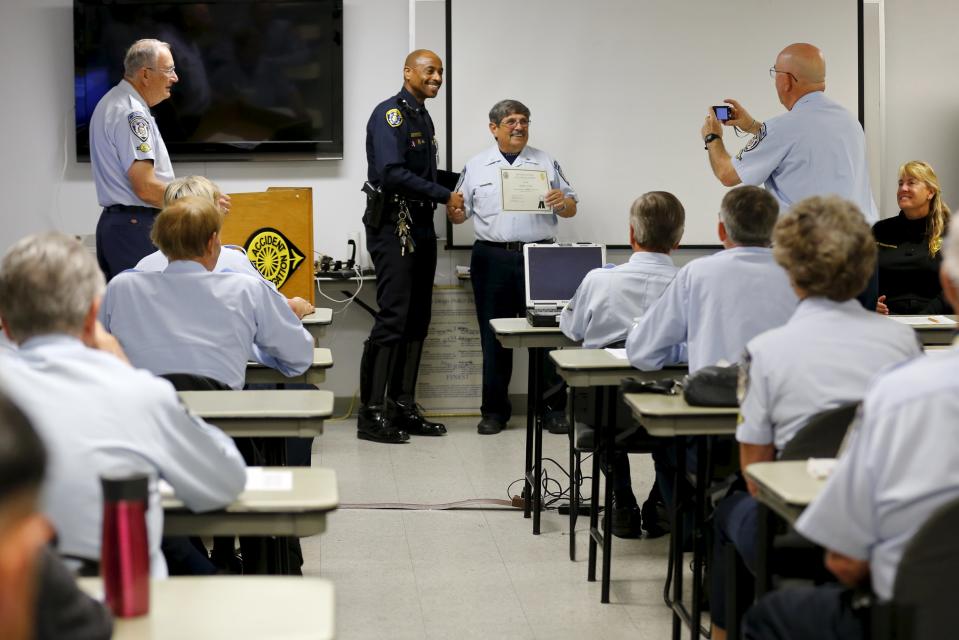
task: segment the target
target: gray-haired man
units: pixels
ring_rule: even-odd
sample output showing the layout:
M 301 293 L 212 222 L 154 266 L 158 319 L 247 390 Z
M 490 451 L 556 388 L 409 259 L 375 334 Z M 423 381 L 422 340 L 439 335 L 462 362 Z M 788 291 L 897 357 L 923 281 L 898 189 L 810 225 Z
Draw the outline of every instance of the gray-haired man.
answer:
M 169 44 L 153 39 L 144 39 L 133 43 L 124 57 L 124 78 L 102 97 L 94 110 L 90 124 L 90 153 L 98 201 L 103 208 L 96 230 L 96 245 L 98 262 L 108 280 L 118 273 L 134 266 L 140 259 L 154 251 L 149 235 L 153 220 L 161 207 L 165 185 L 174 178 L 172 164 L 150 108 L 170 97 L 172 85 L 178 81 Z
M 469 160 L 464 168 L 460 190 L 463 194 L 463 209 L 448 207 L 448 218 L 455 224 L 463 223 L 468 218 L 473 218 L 476 241 L 473 247 L 470 271 L 481 338 L 483 358 L 482 419 L 477 427 L 479 434 L 494 434 L 500 432 L 511 416 L 508 388 L 512 370 L 512 353 L 498 344 L 488 321 L 494 318 L 518 316 L 525 311 L 523 244 L 553 241 L 559 217 L 573 217 L 577 209 L 577 196 L 568 183 L 557 162 L 543 151 L 527 146 L 530 122 L 530 110 L 517 100 L 501 100 L 489 111 L 489 129 L 496 143 Z M 546 171 L 551 187 L 542 204 L 551 212 L 536 216 L 502 211 L 500 169 L 509 167 Z M 546 426 L 553 433 L 565 433 L 565 386 L 560 394 L 547 403 L 551 411 L 546 417 Z

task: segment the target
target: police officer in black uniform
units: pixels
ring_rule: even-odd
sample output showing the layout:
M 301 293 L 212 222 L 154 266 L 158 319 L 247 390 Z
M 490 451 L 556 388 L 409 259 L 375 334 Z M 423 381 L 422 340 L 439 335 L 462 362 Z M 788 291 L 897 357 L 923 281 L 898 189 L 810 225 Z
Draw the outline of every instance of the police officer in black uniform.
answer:
M 435 97 L 442 83 L 443 64 L 435 53 L 420 49 L 408 54 L 404 66 L 404 84 L 401 91 L 376 106 L 367 124 L 368 182 L 363 186 L 368 199 L 364 219 L 368 249 L 376 271 L 378 311 L 370 337 L 365 343 L 361 366 L 361 405 L 358 417 L 358 438 L 395 444 L 408 440 L 409 434 L 435 436 L 446 434 L 444 425 L 425 420 L 415 402 L 414 394 L 422 349 L 431 317 L 432 290 L 437 258 L 436 237 L 433 225 L 433 213 L 437 203 L 463 208 L 463 196 L 437 184 L 437 145 L 432 121 L 424 106 L 425 99 Z

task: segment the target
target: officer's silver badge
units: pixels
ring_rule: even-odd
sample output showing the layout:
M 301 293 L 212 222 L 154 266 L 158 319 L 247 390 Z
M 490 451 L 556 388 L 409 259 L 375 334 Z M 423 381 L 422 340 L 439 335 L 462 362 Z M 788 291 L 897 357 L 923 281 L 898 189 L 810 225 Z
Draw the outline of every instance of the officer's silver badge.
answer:
M 388 124 L 392 127 L 397 127 L 401 125 L 403 121 L 403 117 L 399 109 L 394 108 L 387 111 L 385 115 L 386 120 Z
M 759 144 L 766 136 L 766 125 L 761 122 L 759 131 L 737 155 L 736 157 L 741 160 L 743 154 L 756 148 Z
M 128 115 L 128 123 L 133 134 L 143 142 L 147 141 L 150 135 L 150 124 L 144 115 L 139 112 L 133 112 Z

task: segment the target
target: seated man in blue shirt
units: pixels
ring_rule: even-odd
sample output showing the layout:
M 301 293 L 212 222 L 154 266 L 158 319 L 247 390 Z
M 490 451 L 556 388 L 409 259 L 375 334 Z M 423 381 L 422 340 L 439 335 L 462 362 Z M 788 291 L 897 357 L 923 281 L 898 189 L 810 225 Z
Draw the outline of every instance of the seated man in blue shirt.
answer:
M 677 247 L 684 231 L 685 211 L 679 200 L 672 193 L 656 191 L 647 193 L 636 199 L 630 210 L 629 242 L 634 252 L 627 263 L 611 268 L 595 269 L 588 273 L 560 316 L 560 329 L 571 339 L 582 342 L 584 348 L 599 348 L 622 343 L 632 323 L 645 312 L 664 291 L 673 279 L 677 270 L 669 254 Z M 618 537 L 638 537 L 641 533 L 641 522 L 645 519 L 647 531 L 654 525 L 655 499 L 644 506 L 642 518 L 632 489 L 628 456 L 620 451 L 614 461 L 614 505 L 612 531 Z
M 779 208 L 773 196 L 759 187 L 741 186 L 726 193 L 720 206 L 718 234 L 725 250 L 692 261 L 680 269 L 670 286 L 629 331 L 626 346 L 629 362 L 639 370 L 651 371 L 676 362 L 676 349 L 686 342 L 690 375 L 705 366 L 738 363 L 748 341 L 764 331 L 785 324 L 799 303 L 785 272 L 775 261 L 770 248 L 772 232 L 778 218 Z M 659 488 L 667 505 L 672 504 L 673 480 L 672 447 L 664 447 L 662 451 L 653 455 Z M 687 459 L 690 468 L 695 468 L 695 450 L 690 450 Z
M 157 482 L 161 477 L 172 485 L 178 498 L 194 511 L 220 509 L 231 503 L 245 486 L 245 465 L 233 442 L 221 431 L 186 412 L 170 383 L 130 367 L 116 342 L 96 321 L 105 279 L 92 255 L 78 241 L 54 233 L 27 237 L 13 246 L 0 264 L 0 315 L 5 333 L 20 347 L 14 352 L 0 355 L 0 387 L 25 413 L 41 437 L 49 453 L 49 465 L 42 496 L 43 510 L 54 526 L 62 554 L 95 562 L 100 559 L 102 503 L 100 475 L 142 473 L 151 478 L 147 522 L 151 576 L 159 578 L 167 576 L 167 564 L 160 550 L 164 519 Z
M 876 372 L 921 354 L 914 329 L 865 310 L 855 298 L 874 271 L 877 251 L 869 226 L 854 203 L 836 198 L 812 197 L 799 202 L 777 224 L 773 237 L 775 259 L 786 271 L 801 302 L 787 324 L 766 332 L 748 342 L 743 360 L 739 424 L 736 431 L 742 469 L 755 462 L 772 461 L 817 413 L 861 400 Z M 726 638 L 725 577 L 728 571 L 722 546 L 733 543 L 749 570 L 755 570 L 758 531 L 756 487 L 749 485 L 749 492 L 732 492 L 717 505 L 714 520 L 716 532 L 711 577 L 712 636 L 718 640 Z
M 794 640 L 865 640 L 868 636 L 869 609 L 852 609 L 851 589 L 870 586 L 880 601 L 890 600 L 902 555 L 913 536 L 935 510 L 959 497 L 959 431 L 956 427 L 959 404 L 959 351 L 954 347 L 945 353 L 914 359 L 883 374 L 868 389 L 858 421 L 853 425 L 846 448 L 822 491 L 796 522 L 796 529 L 807 538 L 826 548 L 825 565 L 843 585 L 781 589 L 762 598 L 747 615 L 744 622 L 744 638 L 788 638 Z M 953 221 L 944 243 L 941 280 L 947 301 L 956 309 L 959 304 L 959 222 Z
M 178 200 L 158 214 L 150 237 L 170 261 L 163 272 L 125 271 L 111 280 L 104 297 L 100 318 L 107 330 L 117 337 L 134 366 L 143 367 L 158 375 L 187 374 L 206 377 L 235 390 L 243 387 L 247 362 L 253 359 L 292 377 L 303 372 L 312 364 L 313 340 L 291 309 L 262 278 L 239 273 L 213 271 L 220 253 L 219 231 L 222 225 L 222 214 L 209 199 L 189 196 Z

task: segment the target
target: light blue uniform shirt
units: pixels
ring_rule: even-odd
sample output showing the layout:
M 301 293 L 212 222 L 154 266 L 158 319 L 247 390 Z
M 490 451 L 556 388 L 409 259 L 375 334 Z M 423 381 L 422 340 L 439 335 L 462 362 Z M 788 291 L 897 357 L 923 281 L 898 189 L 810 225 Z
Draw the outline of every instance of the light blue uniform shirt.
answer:
M 304 372 L 312 362 L 313 339 L 284 300 L 261 279 L 238 273 L 209 272 L 196 261 L 174 261 L 161 273 L 125 271 L 110 281 L 101 305 L 100 318 L 106 329 L 117 337 L 131 362 L 156 374 L 183 373 L 207 376 L 236 389 L 243 388 L 247 361 L 256 360 L 290 377 Z
M 102 97 L 94 110 L 90 123 L 90 147 L 91 161 L 98 202 L 103 207 L 117 204 L 150 207 L 155 206 L 140 199 L 134 192 L 127 173 L 135 160 L 149 160 L 153 162 L 155 175 L 160 182 L 167 183 L 174 179 L 173 169 L 167 150 L 148 106 L 134 87 L 127 80 L 122 80 Z
M 880 377 L 870 389 L 847 448 L 821 493 L 796 522 L 796 528 L 804 536 L 829 549 L 870 563 L 873 590 L 882 600 L 891 598 L 897 569 L 906 545 L 920 527 L 937 508 L 959 497 L 959 350 L 954 348 L 948 352 L 914 359 Z
M 650 252 L 634 252 L 627 263 L 611 268 L 594 269 L 588 273 L 560 315 L 560 328 L 564 334 L 576 341 L 582 341 L 582 346 L 588 348 L 600 348 L 625 339 L 626 335 L 636 318 L 643 315 L 653 302 L 662 295 L 678 271 L 669 255 Z
M 689 372 L 724 361 L 731 363 L 739 362 L 748 341 L 764 331 L 785 324 L 796 308 L 798 300 L 789 283 L 787 274 L 773 259 L 771 249 L 759 247 L 736 247 L 694 260 L 684 266 L 664 293 L 629 331 L 626 346 L 629 363 L 641 370 L 657 370 L 668 364 L 674 364 L 671 355 L 678 344 L 688 343 Z
M 168 574 L 160 547 L 163 528 L 163 513 L 156 479 L 163 478 L 173 486 L 177 496 L 193 511 L 217 510 L 231 503 L 245 486 L 245 464 L 231 439 L 218 429 L 189 414 L 180 403 L 172 385 L 142 370 L 135 370 L 111 354 L 85 347 L 77 338 L 64 335 L 49 335 L 26 340 L 16 354 L 0 354 L 0 388 L 27 414 L 48 450 L 49 461 L 41 498 L 43 511 L 53 521 L 62 553 L 98 560 L 100 556 L 102 508 L 101 474 L 145 473 L 150 477 L 147 517 L 151 576 L 161 578 Z
M 748 356 L 748 381 L 740 411 L 742 422 L 737 426 L 737 441 L 758 445 L 774 444 L 779 452 L 816 413 L 863 399 L 870 381 L 883 369 L 919 355 L 921 351 L 915 331 L 910 327 L 864 309 L 856 299 L 839 302 L 818 297 L 803 299 L 786 325 L 767 331 L 750 341 L 746 349 Z
M 213 272 L 221 272 L 228 271 L 252 275 L 262 278 L 262 274 L 253 266 L 242 247 L 231 245 L 223 245 Z M 165 271 L 169 263 L 167 257 L 159 250 L 141 259 L 134 268 L 136 271 L 155 272 Z M 263 280 L 275 288 L 273 282 Z
M 502 213 L 500 168 L 546 170 L 551 187 L 561 189 L 565 196 L 577 201 L 577 196 L 565 178 L 558 164 L 544 152 L 529 146 L 525 147 L 511 165 L 503 156 L 498 146 L 494 145 L 467 162 L 463 170 L 459 190 L 463 193 L 466 215 L 474 219 L 474 234 L 477 239 L 495 242 L 530 242 L 554 238 L 559 218 L 556 214 Z
M 843 107 L 820 92 L 812 92 L 801 97 L 790 111 L 765 121 L 761 130 L 733 160 L 733 165 L 743 184 L 758 186 L 762 184 L 779 202 L 783 213 L 800 200 L 813 195 L 838 195 L 857 204 L 870 226 L 878 221 L 879 217 L 870 186 L 863 129 L 857 120 Z

